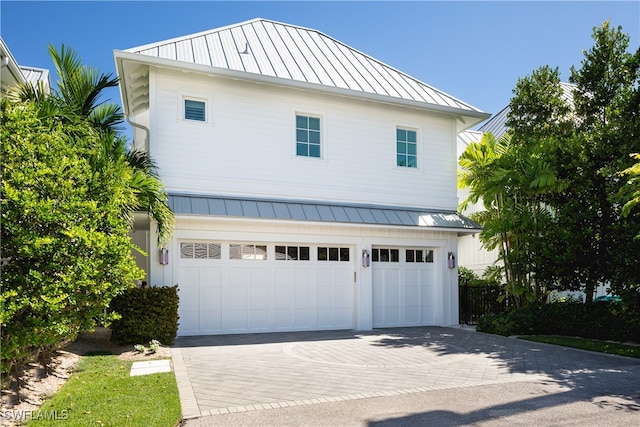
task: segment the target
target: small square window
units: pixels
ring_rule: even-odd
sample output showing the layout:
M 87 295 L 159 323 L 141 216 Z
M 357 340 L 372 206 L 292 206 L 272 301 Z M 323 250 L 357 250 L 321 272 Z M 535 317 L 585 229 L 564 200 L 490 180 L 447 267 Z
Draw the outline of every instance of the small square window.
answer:
M 186 99 L 184 103 L 184 120 L 204 121 L 206 120 L 205 111 L 206 102 Z

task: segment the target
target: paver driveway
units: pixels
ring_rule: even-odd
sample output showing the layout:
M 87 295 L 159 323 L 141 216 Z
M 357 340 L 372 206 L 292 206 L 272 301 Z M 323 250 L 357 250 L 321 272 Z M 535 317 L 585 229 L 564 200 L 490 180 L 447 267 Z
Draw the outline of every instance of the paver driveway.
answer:
M 420 327 L 378 330 L 365 332 L 342 331 L 187 337 L 177 339 L 172 355 L 185 418 L 330 402 L 385 396 L 393 396 L 434 390 L 522 381 L 566 378 L 578 371 L 609 370 L 631 365 L 640 365 L 640 360 L 623 358 L 485 334 L 462 328 Z

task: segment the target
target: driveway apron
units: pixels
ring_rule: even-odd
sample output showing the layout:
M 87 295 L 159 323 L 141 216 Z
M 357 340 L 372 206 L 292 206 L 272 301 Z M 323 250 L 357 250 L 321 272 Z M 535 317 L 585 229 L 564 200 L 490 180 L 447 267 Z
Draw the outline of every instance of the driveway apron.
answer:
M 364 331 L 336 331 L 185 337 L 178 338 L 172 350 L 172 357 L 181 400 L 184 418 L 377 397 L 392 396 L 435 390 L 522 381 L 561 380 L 576 372 L 618 369 L 623 366 L 640 365 L 640 360 L 612 356 L 476 332 L 467 328 L 418 327 Z

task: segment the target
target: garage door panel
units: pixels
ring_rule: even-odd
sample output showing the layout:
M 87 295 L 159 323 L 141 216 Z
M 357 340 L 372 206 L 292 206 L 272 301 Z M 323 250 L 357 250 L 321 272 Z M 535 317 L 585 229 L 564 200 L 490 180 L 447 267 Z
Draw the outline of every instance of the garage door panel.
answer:
M 336 318 L 336 309 L 332 308 L 318 308 L 317 312 L 318 318 L 318 327 L 323 328 L 327 328 L 336 325 Z
M 431 262 L 425 262 L 426 258 L 414 254 L 428 253 L 431 249 L 405 248 L 392 249 L 382 248 L 379 253 L 380 257 L 372 263 L 373 287 L 373 327 L 389 327 L 427 325 L 435 324 L 436 313 L 435 294 L 435 265 Z M 400 254 L 395 263 L 385 255 L 395 250 Z
M 221 324 L 222 330 L 230 332 L 244 332 L 248 331 L 248 310 L 223 310 L 221 313 Z
M 269 299 L 268 297 L 269 293 L 269 289 L 265 286 L 253 286 L 249 289 L 250 297 L 250 302 L 249 307 L 252 312 L 256 310 L 267 310 L 269 306 Z
M 200 287 L 220 287 L 222 284 L 222 269 L 219 267 L 198 267 L 198 275 L 200 282 Z
M 342 328 L 347 328 L 351 327 L 353 320 L 353 314 L 351 308 L 336 308 L 335 313 L 335 321 L 338 326 Z
M 250 330 L 255 331 L 259 331 L 268 330 L 269 320 L 269 311 L 265 309 L 253 309 L 249 312 Z
M 409 325 L 416 325 L 420 324 L 421 316 L 420 310 L 420 306 L 416 305 L 406 306 L 405 319 L 406 323 Z
M 328 308 L 333 307 L 335 303 L 334 288 L 326 286 L 319 286 L 317 289 L 317 300 L 319 308 Z
M 180 305 L 180 309 L 184 312 L 198 312 L 200 308 L 200 290 L 198 287 L 180 286 L 179 289 Z
M 249 288 L 246 286 L 234 285 L 232 284 L 222 288 L 221 293 L 221 299 L 224 303 L 223 305 L 224 309 L 233 310 L 242 310 L 246 312 L 249 307 Z
M 179 328 L 187 333 L 196 333 L 200 331 L 200 323 L 199 321 L 200 315 L 199 311 L 195 311 L 179 310 Z
M 222 295 L 220 287 L 203 287 L 205 288 L 200 288 L 199 299 L 200 310 L 222 310 L 221 301 L 221 295 Z
M 384 305 L 388 307 L 399 307 L 400 303 L 400 270 L 386 270 L 384 276 Z
M 200 330 L 210 333 L 216 333 L 221 331 L 221 310 L 202 310 L 200 313 Z
M 292 330 L 294 323 L 293 311 L 289 309 L 283 310 L 276 309 L 274 313 L 275 313 L 274 319 L 275 325 L 275 330 Z
M 311 309 L 316 308 L 318 304 L 317 291 L 311 287 L 296 287 L 294 290 L 294 305 L 296 308 L 307 309 Z
M 200 286 L 200 282 L 199 267 L 189 267 L 185 266 L 178 269 L 178 280 L 179 288 L 198 287 Z
M 276 286 L 274 289 L 274 305 L 277 310 L 291 310 L 293 306 L 294 300 L 294 288 L 291 286 Z
M 313 329 L 317 328 L 318 324 L 317 319 L 317 309 L 294 309 L 294 319 L 296 327 L 300 329 L 305 329 L 309 328 Z

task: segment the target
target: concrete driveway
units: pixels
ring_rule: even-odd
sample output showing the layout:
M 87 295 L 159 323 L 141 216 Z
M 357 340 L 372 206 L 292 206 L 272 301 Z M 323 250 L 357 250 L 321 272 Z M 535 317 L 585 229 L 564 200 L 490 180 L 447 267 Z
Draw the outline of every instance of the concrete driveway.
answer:
M 503 409 L 475 421 L 497 420 L 506 415 L 532 416 L 530 405 L 554 410 L 574 401 L 583 402 L 596 399 L 604 393 L 616 401 L 617 414 L 640 420 L 640 360 L 600 354 L 485 334 L 462 328 L 421 327 L 377 330 L 368 332 L 340 331 L 193 337 L 178 338 L 171 352 L 185 419 L 198 418 L 187 422 L 188 426 L 203 425 L 373 425 L 420 424 L 438 412 L 437 425 L 461 425 L 464 411 L 478 416 L 481 397 L 486 395 L 486 405 Z M 527 389 L 529 394 L 516 400 L 529 408 L 521 411 L 511 406 L 514 396 Z M 433 404 L 441 399 L 444 403 L 435 413 Z M 611 388 L 611 393 L 597 389 L 596 384 Z M 616 384 L 624 386 L 624 390 L 614 390 Z M 500 393 L 510 389 L 514 391 L 506 396 Z M 447 413 L 452 423 L 443 423 Z M 569 412 L 567 420 L 577 420 Z M 536 400 L 545 396 L 551 400 Z M 537 418 L 532 424 L 541 424 Z

